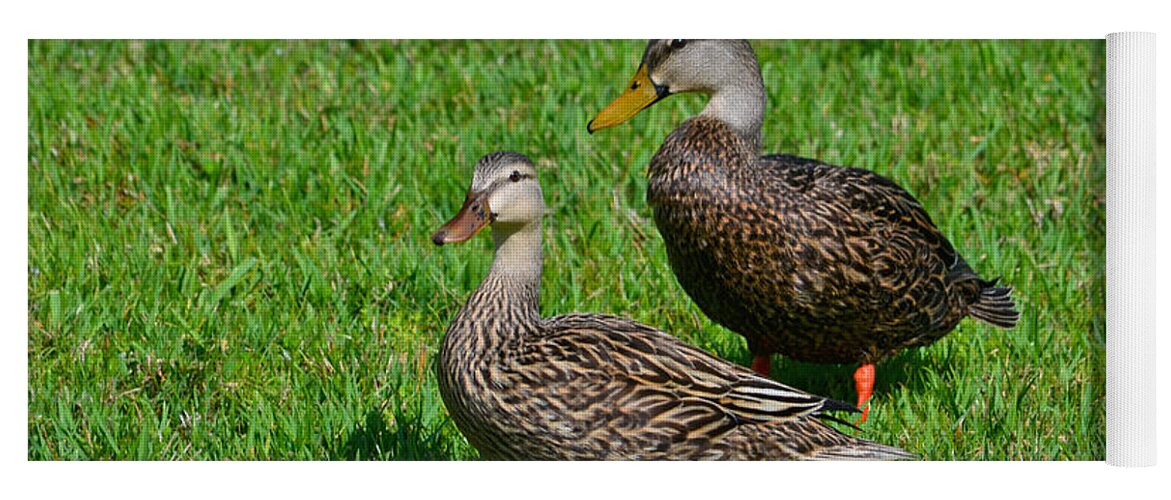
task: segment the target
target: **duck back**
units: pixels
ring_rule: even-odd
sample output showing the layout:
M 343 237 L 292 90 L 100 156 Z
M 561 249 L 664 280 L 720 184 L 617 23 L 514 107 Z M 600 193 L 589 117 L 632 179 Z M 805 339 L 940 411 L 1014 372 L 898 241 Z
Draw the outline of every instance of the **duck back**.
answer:
M 910 194 L 890 180 L 868 170 L 829 165 L 815 160 L 786 155 L 757 156 L 751 144 L 720 121 L 702 116 L 687 120 L 667 137 L 649 166 L 648 197 L 672 267 L 684 289 L 709 318 L 747 337 L 753 352 L 779 352 L 794 359 L 820 363 L 875 362 L 905 347 L 929 344 L 955 327 L 990 284 L 972 271 Z

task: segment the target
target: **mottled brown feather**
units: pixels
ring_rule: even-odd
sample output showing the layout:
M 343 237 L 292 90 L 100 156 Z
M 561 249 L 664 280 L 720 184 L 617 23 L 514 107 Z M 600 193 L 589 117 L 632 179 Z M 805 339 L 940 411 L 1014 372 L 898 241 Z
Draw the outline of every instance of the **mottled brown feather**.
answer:
M 486 459 L 558 460 L 831 459 L 912 459 L 905 451 L 846 435 L 822 422 L 831 410 L 854 410 L 851 406 L 792 388 L 715 357 L 658 330 L 621 317 L 596 314 L 572 314 L 543 319 L 538 316 L 536 287 L 491 274 L 471 297 L 448 328 L 439 357 L 440 395 L 457 426 Z
M 877 362 L 905 348 L 930 344 L 952 330 L 959 321 L 993 297 L 1001 302 L 986 317 L 1001 312 L 1002 326 L 1011 326 L 1017 317 L 1007 291 L 977 276 L 938 229 L 918 201 L 892 181 L 868 170 L 833 166 L 813 160 L 785 155 L 756 156 L 750 145 L 720 120 L 699 116 L 685 121 L 668 136 L 650 163 L 647 197 L 678 281 L 709 318 L 747 337 L 754 354 L 780 353 L 809 363 Z

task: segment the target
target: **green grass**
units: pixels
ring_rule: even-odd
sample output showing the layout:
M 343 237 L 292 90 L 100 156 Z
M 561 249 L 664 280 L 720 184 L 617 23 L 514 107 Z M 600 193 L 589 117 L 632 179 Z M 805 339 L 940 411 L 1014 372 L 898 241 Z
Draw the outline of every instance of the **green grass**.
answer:
M 708 321 L 677 286 L 645 200 L 645 166 L 670 128 L 702 107 L 702 96 L 675 96 L 616 128 L 588 136 L 585 122 L 613 98 L 633 73 L 644 41 L 363 42 L 33 42 L 29 43 L 28 459 L 463 459 L 477 456 L 445 414 L 433 373 L 444 328 L 488 268 L 491 240 L 483 236 L 461 246 L 434 248 L 427 236 L 459 207 L 475 159 L 495 149 L 519 150 L 538 162 L 548 205 L 542 311 L 547 315 L 579 311 L 619 313 L 661 328 L 739 364 L 750 360 L 743 339 Z M 872 415 L 863 435 L 935 459 L 1104 459 L 1104 44 L 1100 41 L 995 41 L 755 42 L 770 96 L 764 148 L 877 170 L 913 192 L 975 269 L 1013 285 L 1023 318 L 1012 332 L 967 322 L 943 340 L 880 365 Z M 844 399 L 852 397 L 851 368 L 781 362 L 773 376 L 813 392 Z

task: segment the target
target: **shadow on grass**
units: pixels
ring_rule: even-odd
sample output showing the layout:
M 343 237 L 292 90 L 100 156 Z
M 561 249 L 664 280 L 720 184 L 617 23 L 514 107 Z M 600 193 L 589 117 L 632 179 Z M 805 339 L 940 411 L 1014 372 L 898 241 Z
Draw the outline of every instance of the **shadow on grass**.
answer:
M 814 394 L 840 400 L 852 405 L 857 403 L 853 374 L 858 365 L 830 365 L 803 363 L 774 356 L 774 367 L 771 377 L 785 384 Z M 913 393 L 926 389 L 927 374 L 925 369 L 936 371 L 949 378 L 945 369 L 949 360 L 934 360 L 922 355 L 918 349 L 912 349 L 901 353 L 890 359 L 876 365 L 875 398 L 884 398 L 900 386 L 904 386 Z
M 451 423 L 446 422 L 437 426 L 426 423 L 420 414 L 395 413 L 392 423 L 388 423 L 387 418 L 379 408 L 374 408 L 366 413 L 364 421 L 356 424 L 339 447 L 330 451 L 329 460 L 455 460 L 461 458 L 455 454 L 450 440 L 442 430 Z

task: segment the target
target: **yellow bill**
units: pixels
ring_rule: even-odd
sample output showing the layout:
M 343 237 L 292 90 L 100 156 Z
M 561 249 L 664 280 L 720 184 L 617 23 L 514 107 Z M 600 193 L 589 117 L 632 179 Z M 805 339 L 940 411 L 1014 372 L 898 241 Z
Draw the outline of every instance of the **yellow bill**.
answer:
M 640 64 L 639 69 L 623 93 L 614 100 L 587 124 L 587 129 L 589 133 L 605 128 L 620 124 L 629 119 L 639 112 L 667 95 L 666 90 L 657 88 L 650 79 L 645 65 Z

